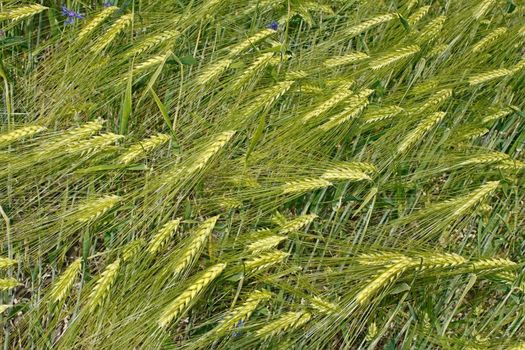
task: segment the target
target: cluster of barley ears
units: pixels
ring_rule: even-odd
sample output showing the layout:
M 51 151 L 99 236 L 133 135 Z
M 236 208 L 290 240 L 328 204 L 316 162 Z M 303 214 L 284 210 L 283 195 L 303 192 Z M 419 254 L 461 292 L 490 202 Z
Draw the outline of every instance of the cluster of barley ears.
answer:
M 54 349 L 521 349 L 525 341 L 523 231 L 525 194 L 523 185 L 525 130 L 524 2 L 520 1 L 473 0 L 457 1 L 416 0 L 358 1 L 269 0 L 243 1 L 71 1 L 63 2 L 6 2 L 0 5 L 0 94 L 0 306 L 3 348 Z

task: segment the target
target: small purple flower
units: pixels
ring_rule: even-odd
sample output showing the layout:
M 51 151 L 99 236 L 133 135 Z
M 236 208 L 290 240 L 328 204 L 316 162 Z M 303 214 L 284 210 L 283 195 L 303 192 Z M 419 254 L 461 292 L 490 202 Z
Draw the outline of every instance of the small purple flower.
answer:
M 279 27 L 279 25 L 277 21 L 271 21 L 273 22 L 269 23 L 266 27 L 275 31 L 277 31 Z
M 65 24 L 69 24 L 73 23 L 76 19 L 82 19 L 84 18 L 82 14 L 71 9 L 69 9 L 65 6 L 62 6 L 62 14 L 65 18 L 66 16 Z
M 244 324 L 244 320 L 240 319 L 236 325 L 236 328 L 240 329 L 241 328 L 242 328 Z M 240 336 L 240 333 L 235 331 L 233 331 L 232 334 L 233 337 L 236 338 Z
M 107 0 L 103 2 L 103 6 L 105 7 L 109 7 L 113 6 L 113 5 L 112 1 L 108 0 Z

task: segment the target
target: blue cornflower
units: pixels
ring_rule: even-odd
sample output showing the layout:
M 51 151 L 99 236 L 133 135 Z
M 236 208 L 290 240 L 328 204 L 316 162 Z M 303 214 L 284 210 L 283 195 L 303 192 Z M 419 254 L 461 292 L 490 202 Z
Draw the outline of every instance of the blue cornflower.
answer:
M 236 325 L 236 328 L 240 329 L 241 328 L 242 328 L 244 324 L 244 320 L 240 319 Z M 232 334 L 233 337 L 235 338 L 240 336 L 240 333 L 235 331 L 233 331 Z
M 267 25 L 267 28 L 271 29 L 275 31 L 277 31 L 279 27 L 279 25 L 277 21 L 272 21 L 271 23 Z
M 113 6 L 113 5 L 112 1 L 107 0 L 103 2 L 103 6 L 105 7 L 109 7 Z
M 82 14 L 71 9 L 69 9 L 65 6 L 62 6 L 62 15 L 66 17 L 65 24 L 69 24 L 73 23 L 76 19 L 82 19 L 84 18 Z

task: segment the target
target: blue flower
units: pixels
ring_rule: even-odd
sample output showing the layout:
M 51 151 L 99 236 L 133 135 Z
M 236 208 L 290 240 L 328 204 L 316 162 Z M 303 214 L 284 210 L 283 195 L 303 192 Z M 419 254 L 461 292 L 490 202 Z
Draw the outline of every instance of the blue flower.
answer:
M 113 6 L 113 5 L 112 1 L 107 0 L 103 2 L 103 6 L 105 7 L 109 7 Z
M 272 21 L 271 23 L 266 26 L 266 27 L 275 31 L 277 31 L 279 27 L 279 25 L 277 21 Z
M 236 326 L 236 328 L 240 329 L 241 328 L 242 328 L 244 324 L 244 320 L 240 319 L 242 320 L 239 320 Z M 232 334 L 233 337 L 236 338 L 240 336 L 240 333 L 235 331 L 233 331 Z
M 84 18 L 82 14 L 71 9 L 69 9 L 65 6 L 62 6 L 62 14 L 65 18 L 66 16 L 65 24 L 69 24 L 73 23 L 76 19 L 82 19 Z

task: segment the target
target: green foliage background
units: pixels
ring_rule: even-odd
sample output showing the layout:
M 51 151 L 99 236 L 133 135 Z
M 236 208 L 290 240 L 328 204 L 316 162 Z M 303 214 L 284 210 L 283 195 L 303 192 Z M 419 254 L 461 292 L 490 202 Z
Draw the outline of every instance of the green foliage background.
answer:
M 0 1 L 1 103 L 0 128 L 0 276 L 2 345 L 9 349 L 525 349 L 523 169 L 525 86 L 525 2 L 519 0 L 259 0 L 184 0 L 46 1 Z

